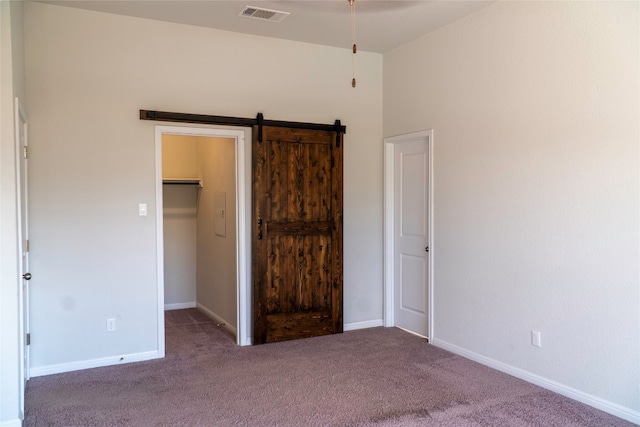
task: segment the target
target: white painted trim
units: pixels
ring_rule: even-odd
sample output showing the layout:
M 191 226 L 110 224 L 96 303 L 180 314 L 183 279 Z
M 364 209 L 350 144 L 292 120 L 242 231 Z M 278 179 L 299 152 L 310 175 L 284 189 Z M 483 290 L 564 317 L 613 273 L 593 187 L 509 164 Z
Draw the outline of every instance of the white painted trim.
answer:
M 227 331 L 231 333 L 235 336 L 237 335 L 237 329 L 234 327 L 227 321 L 218 315 L 202 305 L 202 304 L 198 303 L 197 308 L 221 326 L 223 326 Z
M 252 275 L 250 262 L 252 245 L 250 231 L 251 229 L 251 220 L 252 193 L 251 189 L 252 181 L 251 146 L 252 142 L 251 128 L 245 128 L 242 135 L 238 136 L 236 147 L 236 186 L 237 190 L 236 205 L 237 240 L 237 296 L 238 305 L 236 317 L 237 332 L 235 332 L 237 344 L 241 346 L 247 346 L 252 344 L 251 292 Z
M 181 303 L 165 304 L 164 307 L 165 311 L 176 310 L 181 309 L 196 308 L 196 302 L 187 302 L 185 303 Z
M 164 304 L 164 243 L 163 226 L 164 222 L 163 213 L 163 198 L 162 175 L 162 130 L 156 125 L 155 132 L 155 156 L 156 204 L 155 208 L 156 214 L 156 259 L 157 305 L 157 347 L 158 357 L 163 358 L 165 355 L 165 327 Z
M 429 146 L 429 201 L 428 205 L 429 225 L 429 272 L 427 288 L 429 301 L 428 314 L 429 327 L 428 332 L 430 338 L 434 338 L 434 294 L 433 290 L 434 284 L 434 224 L 434 192 L 433 129 L 417 132 L 384 138 L 384 184 L 383 188 L 384 208 L 383 241 L 383 277 L 384 289 L 383 320 L 384 326 L 389 327 L 395 326 L 394 309 L 394 220 L 394 196 L 395 178 L 394 145 L 426 138 Z
M 249 261 L 251 257 L 251 241 L 249 232 L 251 225 L 250 211 L 251 201 L 251 128 L 215 127 L 200 127 L 164 126 L 156 125 L 155 130 L 156 172 L 157 272 L 159 305 L 158 320 L 158 331 L 162 333 L 162 337 L 158 336 L 158 343 L 162 342 L 162 353 L 164 357 L 164 260 L 163 237 L 162 162 L 162 134 L 230 138 L 235 139 L 236 167 L 236 244 L 237 252 L 236 256 L 237 276 L 237 328 L 236 339 L 239 346 L 251 345 L 251 292 L 250 288 L 251 276 Z
M 438 339 L 432 339 L 431 344 L 435 346 L 510 375 L 585 404 L 613 415 L 633 423 L 640 424 L 640 412 L 589 394 L 568 386 L 496 360 L 468 350 Z
M 350 331 L 370 328 L 383 326 L 383 319 L 376 319 L 376 320 L 356 322 L 347 323 L 343 325 L 343 331 Z
M 22 421 L 19 419 L 16 419 L 12 420 L 0 421 L 0 427 L 22 427 Z
M 126 354 L 82 361 L 37 367 L 31 367 L 31 377 L 35 377 L 55 374 L 93 368 L 124 364 L 162 358 L 158 351 Z
M 394 213 L 395 200 L 394 193 L 394 145 L 390 143 L 385 139 L 384 148 L 384 168 L 383 203 L 384 207 L 383 214 L 384 219 L 383 228 L 383 282 L 384 286 L 383 301 L 383 314 L 384 326 L 391 327 L 395 326 L 394 309 L 394 267 L 394 222 L 395 218 Z
M 20 380 L 19 397 L 20 413 L 24 412 L 26 382 L 30 377 L 30 371 L 29 367 L 30 359 L 29 347 L 26 345 L 25 338 L 30 329 L 29 327 L 30 315 L 28 302 L 29 298 L 29 289 L 25 292 L 24 282 L 21 277 L 23 273 L 27 272 L 29 267 L 29 254 L 24 255 L 24 242 L 29 239 L 28 196 L 28 159 L 24 158 L 22 150 L 22 142 L 19 137 L 22 133 L 25 147 L 28 147 L 28 122 L 27 117 L 19 98 L 14 97 L 14 132 L 15 144 L 17 211 L 17 225 L 18 237 L 17 241 L 18 269 L 18 277 L 17 281 L 18 291 L 18 322 L 19 376 Z M 25 169 L 24 173 L 25 177 L 24 187 L 22 186 L 23 164 Z M 25 205 L 25 212 L 23 212 L 23 200 Z M 23 213 L 26 218 L 23 225 Z

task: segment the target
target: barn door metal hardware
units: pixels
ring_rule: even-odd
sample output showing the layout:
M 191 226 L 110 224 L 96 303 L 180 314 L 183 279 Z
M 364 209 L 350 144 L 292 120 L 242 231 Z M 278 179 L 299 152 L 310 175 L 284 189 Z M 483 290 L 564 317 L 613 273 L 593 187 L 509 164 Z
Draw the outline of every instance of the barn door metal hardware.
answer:
M 341 120 L 337 119 L 334 124 L 336 135 L 336 147 L 339 148 L 341 143 L 341 130 L 342 126 L 340 121 Z
M 257 116 L 256 120 L 258 128 L 258 138 L 257 138 L 260 143 L 263 141 L 263 127 L 264 117 L 262 113 L 258 113 Z
M 340 145 L 340 134 L 346 134 L 346 126 L 342 125 L 338 119 L 334 124 L 324 124 L 270 120 L 265 120 L 262 113 L 258 113 L 256 118 L 245 118 L 222 116 L 169 112 L 141 109 L 139 119 L 144 120 L 187 123 L 249 127 L 258 126 L 258 141 L 262 141 L 263 134 L 262 130 L 263 126 L 284 127 L 289 128 L 337 132 L 336 143 L 339 148 Z

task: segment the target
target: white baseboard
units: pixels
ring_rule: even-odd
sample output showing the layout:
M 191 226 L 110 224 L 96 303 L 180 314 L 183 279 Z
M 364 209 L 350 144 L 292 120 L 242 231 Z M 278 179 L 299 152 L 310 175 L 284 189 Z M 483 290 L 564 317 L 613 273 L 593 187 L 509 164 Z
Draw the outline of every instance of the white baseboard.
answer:
M 0 421 L 0 427 L 22 427 L 22 421 L 19 419 L 16 419 L 12 420 Z
M 640 424 L 640 412 L 589 394 L 557 382 L 490 358 L 484 356 L 438 339 L 433 339 L 430 344 L 479 363 L 554 392 L 598 409 L 633 423 Z
M 55 374 L 86 369 L 123 364 L 127 363 L 145 361 L 159 358 L 159 354 L 158 351 L 150 351 L 141 353 L 129 354 L 75 362 L 35 367 L 30 368 L 30 376 L 35 377 Z
M 184 303 L 180 303 L 166 304 L 164 306 L 165 311 L 181 309 L 196 308 L 196 302 L 188 302 Z
M 358 322 L 346 323 L 343 326 L 343 331 L 351 331 L 355 330 L 371 328 L 376 327 L 383 326 L 383 319 L 377 319 L 375 320 Z
M 197 303 L 197 308 L 200 310 L 213 320 L 222 326 L 228 331 L 235 336 L 237 336 L 237 331 L 236 327 L 232 326 L 228 322 L 199 303 Z

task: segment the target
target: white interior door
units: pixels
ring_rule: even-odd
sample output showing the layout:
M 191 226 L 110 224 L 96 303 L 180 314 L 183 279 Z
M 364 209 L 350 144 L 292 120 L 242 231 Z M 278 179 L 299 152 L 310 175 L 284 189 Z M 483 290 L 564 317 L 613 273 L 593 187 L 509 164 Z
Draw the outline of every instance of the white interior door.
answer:
M 19 234 L 18 238 L 20 255 L 19 260 L 19 271 L 22 276 L 22 285 L 19 292 L 20 304 L 20 313 L 21 355 L 22 361 L 20 369 L 23 380 L 21 384 L 21 410 L 24 410 L 24 391 L 26 383 L 30 376 L 29 371 L 29 289 L 28 284 L 31 277 L 29 270 L 28 196 L 28 154 L 27 121 L 26 116 L 20 105 L 18 98 L 15 99 L 16 163 L 19 178 L 18 205 L 19 213 L 18 217 L 19 225 L 18 230 Z
M 423 336 L 429 337 L 429 294 L 428 290 L 429 276 L 429 164 L 429 137 L 409 139 L 405 142 L 400 142 L 394 145 L 394 281 L 394 325 Z

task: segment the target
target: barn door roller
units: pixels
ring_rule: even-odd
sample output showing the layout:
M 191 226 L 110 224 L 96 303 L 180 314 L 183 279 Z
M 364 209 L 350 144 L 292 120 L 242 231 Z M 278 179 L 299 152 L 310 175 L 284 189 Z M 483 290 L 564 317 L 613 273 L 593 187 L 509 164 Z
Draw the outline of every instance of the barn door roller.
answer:
M 264 117 L 262 113 L 258 113 L 257 116 L 256 120 L 258 128 L 258 142 L 262 143 L 263 137 L 263 125 Z
M 341 131 L 342 127 L 341 123 L 339 119 L 337 119 L 334 124 L 336 135 L 336 147 L 339 148 L 341 143 Z

